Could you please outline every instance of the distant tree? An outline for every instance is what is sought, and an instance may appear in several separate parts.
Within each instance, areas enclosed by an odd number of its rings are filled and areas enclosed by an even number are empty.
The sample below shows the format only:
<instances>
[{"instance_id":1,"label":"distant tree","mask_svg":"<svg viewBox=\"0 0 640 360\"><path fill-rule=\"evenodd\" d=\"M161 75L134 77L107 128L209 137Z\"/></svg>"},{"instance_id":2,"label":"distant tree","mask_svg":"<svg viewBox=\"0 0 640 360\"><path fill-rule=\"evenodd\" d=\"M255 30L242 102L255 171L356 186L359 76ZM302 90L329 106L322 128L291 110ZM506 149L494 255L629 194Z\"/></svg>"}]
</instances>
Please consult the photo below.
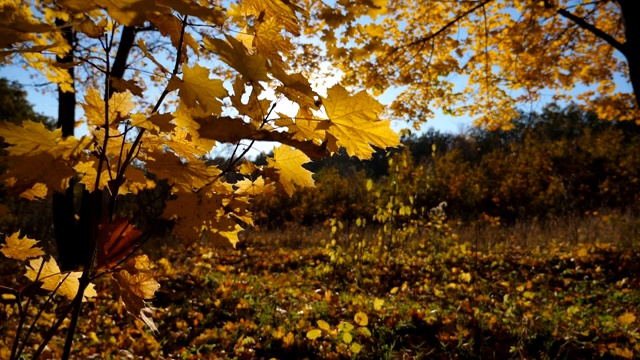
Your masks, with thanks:
<instances>
[{"instance_id":1,"label":"distant tree","mask_svg":"<svg viewBox=\"0 0 640 360\"><path fill-rule=\"evenodd\" d=\"M509 128L511 119L518 116L518 108L524 103L538 103L551 89L554 100L568 101L575 98L582 100L602 118L636 120L640 118L637 100L640 93L640 34L637 22L638 9L631 0L554 0L534 1L512 0L459 0L437 1L413 0L396 1L376 0L353 0L349 1L312 1L306 33L317 35L325 47L307 51L311 60L329 61L344 73L344 82L371 89L380 94L393 87L401 91L390 106L396 117L419 123L435 115L435 108L452 115L469 115L478 123L493 128ZM631 83L632 91L618 92L620 77ZM597 86L597 90L580 90L578 84ZM572 90L579 90L575 97Z\"/></svg>"},{"instance_id":2,"label":"distant tree","mask_svg":"<svg viewBox=\"0 0 640 360\"><path fill-rule=\"evenodd\" d=\"M5 78L0 78L0 120L5 121L10 121L15 123L19 123L26 119L43 123L52 129L55 125L52 118L40 114L35 111L32 104L27 101L27 93L19 83L15 81L10 81Z\"/></svg>"}]
</instances>

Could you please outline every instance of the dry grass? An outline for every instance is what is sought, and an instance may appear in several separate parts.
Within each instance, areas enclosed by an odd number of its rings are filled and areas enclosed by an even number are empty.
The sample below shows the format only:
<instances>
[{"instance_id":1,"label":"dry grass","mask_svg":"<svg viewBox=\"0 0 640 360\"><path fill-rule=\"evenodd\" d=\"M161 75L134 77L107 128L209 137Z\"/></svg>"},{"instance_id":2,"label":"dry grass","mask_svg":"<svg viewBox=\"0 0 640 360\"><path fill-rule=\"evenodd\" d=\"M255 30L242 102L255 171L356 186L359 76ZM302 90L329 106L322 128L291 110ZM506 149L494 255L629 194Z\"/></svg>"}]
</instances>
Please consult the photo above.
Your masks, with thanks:
<instances>
[{"instance_id":1,"label":"dry grass","mask_svg":"<svg viewBox=\"0 0 640 360\"><path fill-rule=\"evenodd\" d=\"M520 221L508 226L498 224L495 220L479 222L472 225L459 224L454 227L454 231L462 242L474 244L480 249L491 249L496 245L517 245L525 248L548 245L554 243L579 244L589 244L597 242L614 244L623 248L632 246L640 241L640 217L630 212L623 212L604 211L589 213L579 216L565 216L548 220L536 220Z\"/></svg>"}]
</instances>

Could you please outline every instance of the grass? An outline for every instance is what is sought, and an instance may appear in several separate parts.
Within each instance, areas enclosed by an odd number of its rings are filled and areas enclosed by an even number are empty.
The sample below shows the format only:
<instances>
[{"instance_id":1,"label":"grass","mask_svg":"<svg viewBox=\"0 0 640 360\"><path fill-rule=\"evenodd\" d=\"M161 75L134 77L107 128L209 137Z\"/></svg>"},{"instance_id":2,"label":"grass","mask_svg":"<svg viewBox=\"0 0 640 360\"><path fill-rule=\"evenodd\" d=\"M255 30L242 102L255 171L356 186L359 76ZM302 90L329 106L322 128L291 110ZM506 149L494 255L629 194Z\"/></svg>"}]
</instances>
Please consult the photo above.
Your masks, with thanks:
<instances>
[{"instance_id":1,"label":"grass","mask_svg":"<svg viewBox=\"0 0 640 360\"><path fill-rule=\"evenodd\" d=\"M319 358L403 359L408 358L543 358L554 359L631 358L640 356L640 334L638 324L640 313L640 253L632 246L638 239L632 230L639 220L630 217L588 216L568 225L531 224L515 228L491 227L453 230L459 236L445 234L443 251L436 252L418 236L393 249L378 249L371 240L364 249L355 245L376 236L371 228L347 231L332 244L330 230L293 228L279 232L246 234L241 250L222 250L200 243L181 248L173 245L150 249L157 259L157 276L162 286L153 302L159 334L151 334L140 322L127 315L108 281L98 283L99 299L85 307L74 346L73 357L113 359L130 358L171 359L212 358L266 359ZM0 313L0 358L6 358L16 326L15 304L3 304ZM2 260L1 285L16 284L15 264ZM56 306L47 309L35 332L41 334L52 321ZM54 359L60 356L64 333L60 334L49 344L49 353ZM570 225L585 237L568 238ZM470 233L483 237L474 239L466 240Z\"/></svg>"}]
</instances>

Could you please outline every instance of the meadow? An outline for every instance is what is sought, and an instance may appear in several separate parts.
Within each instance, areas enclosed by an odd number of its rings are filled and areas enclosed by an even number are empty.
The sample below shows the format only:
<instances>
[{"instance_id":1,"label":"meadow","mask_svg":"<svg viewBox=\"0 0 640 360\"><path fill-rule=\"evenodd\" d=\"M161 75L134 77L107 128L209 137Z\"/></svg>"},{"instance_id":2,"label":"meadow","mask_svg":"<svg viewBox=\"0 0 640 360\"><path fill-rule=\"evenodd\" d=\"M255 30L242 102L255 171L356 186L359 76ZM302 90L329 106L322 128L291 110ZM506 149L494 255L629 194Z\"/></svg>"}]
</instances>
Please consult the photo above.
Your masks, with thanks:
<instances>
[{"instance_id":1,"label":"meadow","mask_svg":"<svg viewBox=\"0 0 640 360\"><path fill-rule=\"evenodd\" d=\"M336 222L314 227L293 226L284 230L246 232L237 249L219 249L203 241L186 245L160 241L145 245L155 265L155 275L161 286L153 302L157 334L126 313L113 283L97 282L98 298L84 306L71 357L89 359L187 359L210 358L266 359L317 358L399 359L438 358L546 358L550 359L633 358L640 354L638 323L640 296L640 251L636 250L640 221L628 214L590 214L572 222L565 218L551 224L532 224L508 227L491 224L473 229L449 222L443 214L429 216L430 221L403 242L386 242L385 231L372 225L356 227ZM36 296L25 320L36 320L25 353L29 354L46 332L59 308L43 293ZM8 358L17 325L16 305L5 300L0 313L0 358ZM42 358L59 358L65 331L58 332L49 344ZM27 282L15 277L11 261L2 261L2 285Z\"/></svg>"}]
</instances>

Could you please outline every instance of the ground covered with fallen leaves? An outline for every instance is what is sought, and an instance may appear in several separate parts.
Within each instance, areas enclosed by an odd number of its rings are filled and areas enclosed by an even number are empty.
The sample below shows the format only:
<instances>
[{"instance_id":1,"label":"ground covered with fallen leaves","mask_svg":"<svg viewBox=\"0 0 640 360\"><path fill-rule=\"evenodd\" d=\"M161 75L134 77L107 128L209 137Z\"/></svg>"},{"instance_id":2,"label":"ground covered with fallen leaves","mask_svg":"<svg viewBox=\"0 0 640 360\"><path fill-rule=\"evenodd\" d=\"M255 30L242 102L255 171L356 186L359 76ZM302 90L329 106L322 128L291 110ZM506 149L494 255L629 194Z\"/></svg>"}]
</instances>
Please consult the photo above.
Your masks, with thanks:
<instances>
[{"instance_id":1,"label":"ground covered with fallen leaves","mask_svg":"<svg viewBox=\"0 0 640 360\"><path fill-rule=\"evenodd\" d=\"M192 245L187 248L169 247L158 252L164 256L156 261L157 278L162 286L153 302L158 333L154 334L126 313L111 285L105 282L97 282L98 299L85 305L74 344L73 357L87 359L149 358L154 359L234 358L245 359L340 358L385 359L427 358L564 358L571 359L610 358L632 358L640 356L640 335L638 321L640 314L640 251L602 243L583 245L555 244L525 249L515 246L495 247L485 252L475 251L469 245L456 245L438 253L419 247L358 257L338 253L330 246L275 247L256 241L239 250L218 250L202 245ZM16 304L3 304L0 313L0 358L8 358L17 324ZM26 352L40 339L65 301L59 298L47 305L34 330ZM49 344L45 357L60 358L65 334L62 330ZM1 279L3 285L15 283L15 268L7 268L11 262L2 260ZM29 313L35 315L45 298L38 296Z\"/></svg>"}]
</instances>

